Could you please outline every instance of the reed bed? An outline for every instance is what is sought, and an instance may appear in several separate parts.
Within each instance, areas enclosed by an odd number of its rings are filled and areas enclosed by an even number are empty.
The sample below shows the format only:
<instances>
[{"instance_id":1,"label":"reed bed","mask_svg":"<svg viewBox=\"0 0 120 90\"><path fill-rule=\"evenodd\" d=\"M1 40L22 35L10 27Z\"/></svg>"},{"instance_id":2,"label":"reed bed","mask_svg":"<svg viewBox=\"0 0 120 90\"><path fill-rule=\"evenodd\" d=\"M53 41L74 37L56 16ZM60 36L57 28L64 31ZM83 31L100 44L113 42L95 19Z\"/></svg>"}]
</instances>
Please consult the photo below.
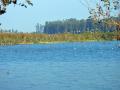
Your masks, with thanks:
<instances>
[{"instance_id":1,"label":"reed bed","mask_svg":"<svg viewBox=\"0 0 120 90\"><path fill-rule=\"evenodd\" d=\"M120 31L119 33L117 32L83 32L85 33L77 34L72 34L68 33L60 34L40 34L24 33L0 33L0 45L9 45L24 44L42 44L40 43L44 44L49 43L64 42L74 42L89 41L95 41L110 40L118 40L116 39L120 40Z\"/></svg>"}]
</instances>

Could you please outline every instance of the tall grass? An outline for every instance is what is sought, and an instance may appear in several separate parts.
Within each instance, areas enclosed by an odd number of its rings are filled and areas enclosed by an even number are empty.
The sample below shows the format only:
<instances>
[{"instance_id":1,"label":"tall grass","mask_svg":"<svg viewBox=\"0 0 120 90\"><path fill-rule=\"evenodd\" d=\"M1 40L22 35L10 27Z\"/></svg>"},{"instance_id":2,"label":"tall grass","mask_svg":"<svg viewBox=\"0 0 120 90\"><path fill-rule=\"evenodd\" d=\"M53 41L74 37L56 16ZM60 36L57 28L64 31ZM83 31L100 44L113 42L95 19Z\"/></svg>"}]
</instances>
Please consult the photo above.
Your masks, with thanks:
<instances>
[{"instance_id":1,"label":"tall grass","mask_svg":"<svg viewBox=\"0 0 120 90\"><path fill-rule=\"evenodd\" d=\"M93 41L109 40L115 40L120 39L120 31L119 34L116 32L83 32L85 33L77 34L72 34L68 33L60 34L29 34L27 33L28 34L25 33L21 34L17 33L19 34L11 33L0 33L0 45L8 45L23 44L35 44L44 43L63 42L77 42L84 41L88 41L95 40Z\"/></svg>"}]
</instances>

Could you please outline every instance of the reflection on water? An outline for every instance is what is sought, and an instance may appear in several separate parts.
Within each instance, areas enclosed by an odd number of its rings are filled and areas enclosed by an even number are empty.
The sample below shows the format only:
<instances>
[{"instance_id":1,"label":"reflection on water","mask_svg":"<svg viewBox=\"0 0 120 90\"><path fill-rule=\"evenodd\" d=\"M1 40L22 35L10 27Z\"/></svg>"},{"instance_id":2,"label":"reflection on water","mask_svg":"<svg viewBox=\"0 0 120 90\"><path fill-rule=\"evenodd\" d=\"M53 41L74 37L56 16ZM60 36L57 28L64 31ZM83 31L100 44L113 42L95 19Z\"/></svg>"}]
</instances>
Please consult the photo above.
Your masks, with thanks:
<instances>
[{"instance_id":1,"label":"reflection on water","mask_svg":"<svg viewBox=\"0 0 120 90\"><path fill-rule=\"evenodd\" d=\"M0 90L119 90L120 88L120 59L119 61L120 55L120 48L117 47L118 42L114 41L110 42L95 42L73 43L52 44L44 45L27 45L5 46L1 46L0 49Z\"/></svg>"}]
</instances>

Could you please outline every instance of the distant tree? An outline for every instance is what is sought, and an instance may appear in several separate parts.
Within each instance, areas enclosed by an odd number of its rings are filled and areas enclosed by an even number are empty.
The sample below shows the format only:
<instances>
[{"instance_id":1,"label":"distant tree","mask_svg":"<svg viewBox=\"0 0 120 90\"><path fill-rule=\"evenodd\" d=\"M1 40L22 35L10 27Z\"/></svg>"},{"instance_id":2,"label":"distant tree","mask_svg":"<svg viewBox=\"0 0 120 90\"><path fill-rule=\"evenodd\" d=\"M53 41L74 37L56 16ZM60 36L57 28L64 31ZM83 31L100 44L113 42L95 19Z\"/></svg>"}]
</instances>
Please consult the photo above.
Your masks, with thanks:
<instances>
[{"instance_id":1,"label":"distant tree","mask_svg":"<svg viewBox=\"0 0 120 90\"><path fill-rule=\"evenodd\" d=\"M52 21L48 22L48 20L45 24L44 29L44 33L51 34L66 33L70 33L77 34L85 32L93 32L97 31L104 32L111 32L116 30L116 26L112 25L110 25L106 24L107 20L108 20L107 18L103 20L106 22L103 22L99 23L99 21L96 21L94 24L94 20L90 18L86 19L79 20L72 18L68 19L59 21L58 20L56 21ZM110 19L120 20L120 17L113 17Z\"/></svg>"}]
</instances>

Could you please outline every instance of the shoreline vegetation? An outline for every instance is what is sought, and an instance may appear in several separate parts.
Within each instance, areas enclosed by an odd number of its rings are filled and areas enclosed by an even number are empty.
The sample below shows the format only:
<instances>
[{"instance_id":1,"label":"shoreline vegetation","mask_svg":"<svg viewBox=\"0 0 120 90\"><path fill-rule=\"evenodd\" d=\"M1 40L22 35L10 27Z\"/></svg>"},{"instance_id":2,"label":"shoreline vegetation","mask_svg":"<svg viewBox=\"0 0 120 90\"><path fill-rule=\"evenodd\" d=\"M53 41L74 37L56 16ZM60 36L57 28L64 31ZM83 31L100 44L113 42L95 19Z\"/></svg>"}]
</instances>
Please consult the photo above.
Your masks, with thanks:
<instances>
[{"instance_id":1,"label":"shoreline vegetation","mask_svg":"<svg viewBox=\"0 0 120 90\"><path fill-rule=\"evenodd\" d=\"M56 43L71 42L81 42L96 41L107 41L116 40L120 40L120 32L101 32L95 31L97 32L86 32L78 34L65 33L63 34L41 34L25 33L0 33L0 44L1 46L8 45L12 45L27 44L49 44Z\"/></svg>"}]
</instances>

